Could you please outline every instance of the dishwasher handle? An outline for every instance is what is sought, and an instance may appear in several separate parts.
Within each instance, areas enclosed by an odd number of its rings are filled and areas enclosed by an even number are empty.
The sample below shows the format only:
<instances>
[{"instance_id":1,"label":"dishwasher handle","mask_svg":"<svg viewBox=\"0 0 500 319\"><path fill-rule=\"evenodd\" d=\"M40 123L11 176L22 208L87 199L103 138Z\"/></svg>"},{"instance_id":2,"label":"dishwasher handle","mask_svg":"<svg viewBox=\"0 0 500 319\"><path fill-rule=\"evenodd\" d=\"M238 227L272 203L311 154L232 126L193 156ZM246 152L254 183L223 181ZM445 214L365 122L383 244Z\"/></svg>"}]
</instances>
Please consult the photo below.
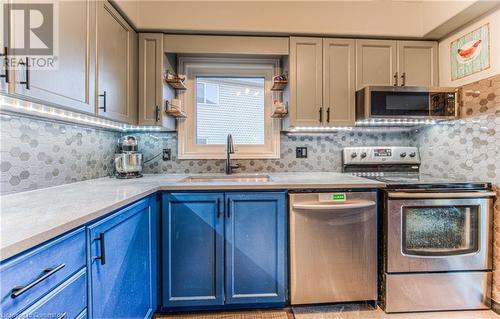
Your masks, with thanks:
<instances>
[{"instance_id":1,"label":"dishwasher handle","mask_svg":"<svg viewBox=\"0 0 500 319\"><path fill-rule=\"evenodd\" d=\"M493 197L497 194L493 191L479 192L454 192L448 193L434 192L436 193L429 192L425 193L425 192L421 193L403 192L389 192L388 195L389 198L398 199L402 198L405 199L449 199L472 198L482 198Z\"/></svg>"},{"instance_id":2,"label":"dishwasher handle","mask_svg":"<svg viewBox=\"0 0 500 319\"><path fill-rule=\"evenodd\" d=\"M294 209L319 211L320 210L335 210L354 209L371 207L376 205L375 201L367 200L349 200L351 201L346 201L342 203L324 203L320 202L310 203L295 203L291 205Z\"/></svg>"}]
</instances>

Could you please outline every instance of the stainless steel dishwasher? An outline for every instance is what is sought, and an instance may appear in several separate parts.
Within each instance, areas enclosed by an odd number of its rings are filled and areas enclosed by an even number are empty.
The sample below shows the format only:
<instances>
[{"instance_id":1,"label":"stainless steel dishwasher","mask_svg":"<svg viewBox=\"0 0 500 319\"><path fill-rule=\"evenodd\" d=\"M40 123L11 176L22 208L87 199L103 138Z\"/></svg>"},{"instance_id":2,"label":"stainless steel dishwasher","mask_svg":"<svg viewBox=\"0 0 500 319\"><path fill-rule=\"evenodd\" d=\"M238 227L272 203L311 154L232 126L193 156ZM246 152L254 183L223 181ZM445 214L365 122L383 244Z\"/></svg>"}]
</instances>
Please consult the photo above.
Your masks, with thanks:
<instances>
[{"instance_id":1,"label":"stainless steel dishwasher","mask_svg":"<svg viewBox=\"0 0 500 319\"><path fill-rule=\"evenodd\" d=\"M291 303L295 305L300 304L328 303L354 301L377 300L377 239L376 192L343 192L339 193L290 193L290 247L291 269Z\"/></svg>"}]
</instances>

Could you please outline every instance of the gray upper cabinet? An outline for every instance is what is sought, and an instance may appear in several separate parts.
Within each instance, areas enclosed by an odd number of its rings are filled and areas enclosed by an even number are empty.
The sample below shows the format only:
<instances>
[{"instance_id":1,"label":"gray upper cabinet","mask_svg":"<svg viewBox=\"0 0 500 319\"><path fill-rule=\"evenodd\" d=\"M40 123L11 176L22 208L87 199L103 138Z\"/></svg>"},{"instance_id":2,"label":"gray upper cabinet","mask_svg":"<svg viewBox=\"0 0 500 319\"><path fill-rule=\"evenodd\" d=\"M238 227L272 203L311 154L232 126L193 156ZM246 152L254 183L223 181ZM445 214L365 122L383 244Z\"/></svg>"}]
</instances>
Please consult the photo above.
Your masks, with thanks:
<instances>
[{"instance_id":1,"label":"gray upper cabinet","mask_svg":"<svg viewBox=\"0 0 500 319\"><path fill-rule=\"evenodd\" d=\"M132 28L112 6L108 1L97 1L97 20L97 88L96 103L98 106L98 114L103 117L132 124L137 124L137 47L138 41L136 32Z\"/></svg>"},{"instance_id":2,"label":"gray upper cabinet","mask_svg":"<svg viewBox=\"0 0 500 319\"><path fill-rule=\"evenodd\" d=\"M139 33L139 78L138 82L139 84L138 93L139 97L138 110L138 125L154 125L161 126L168 129L175 130L175 119L169 116L165 113L166 107L166 100L170 93L172 98L174 94L163 79L163 75L166 70L169 63L163 49L164 37L163 33Z\"/></svg>"},{"instance_id":3,"label":"gray upper cabinet","mask_svg":"<svg viewBox=\"0 0 500 319\"><path fill-rule=\"evenodd\" d=\"M290 37L290 74L289 78L290 92L289 101L290 115L289 124L292 126L303 126L320 125L322 122L323 77L322 38Z\"/></svg>"},{"instance_id":4,"label":"gray upper cabinet","mask_svg":"<svg viewBox=\"0 0 500 319\"><path fill-rule=\"evenodd\" d=\"M5 15L2 11L1 13L3 19L7 18L6 20L2 20L3 26L9 28L6 30L2 30L3 34L0 38L0 52L3 56L0 56L0 93L7 93L11 90L9 84L10 80L11 74L7 65L5 55L9 47L10 35L10 27L8 19L9 19L9 15ZM5 0L2 2L3 10L9 10L10 0Z\"/></svg>"},{"instance_id":5,"label":"gray upper cabinet","mask_svg":"<svg viewBox=\"0 0 500 319\"><path fill-rule=\"evenodd\" d=\"M431 41L398 41L398 59L399 85L414 86L438 86L438 46L437 42Z\"/></svg>"},{"instance_id":6,"label":"gray upper cabinet","mask_svg":"<svg viewBox=\"0 0 500 319\"><path fill-rule=\"evenodd\" d=\"M356 88L359 89L369 85L392 86L392 85L405 86L438 86L438 44L434 41L405 41L383 40L356 40Z\"/></svg>"},{"instance_id":7,"label":"gray upper cabinet","mask_svg":"<svg viewBox=\"0 0 500 319\"><path fill-rule=\"evenodd\" d=\"M389 40L356 40L356 86L358 90L369 85L379 85L384 86L397 85L397 80L398 76L397 71L397 41Z\"/></svg>"},{"instance_id":8,"label":"gray upper cabinet","mask_svg":"<svg viewBox=\"0 0 500 319\"><path fill-rule=\"evenodd\" d=\"M10 92L17 96L27 97L38 102L61 106L68 109L91 113L95 113L94 86L95 75L94 71L95 63L94 55L95 49L95 1L89 0L85 1L59 1L59 50L53 53L58 57L53 69L39 69L32 67L27 71L25 65L11 74L12 88ZM11 32L15 33L25 31L14 28L17 24L13 22ZM29 74L29 86L23 83L26 79ZM16 54L16 50L11 50L12 54Z\"/></svg>"},{"instance_id":9,"label":"gray upper cabinet","mask_svg":"<svg viewBox=\"0 0 500 319\"><path fill-rule=\"evenodd\" d=\"M351 126L355 124L355 41L347 39L323 39L323 63L324 67L323 76L323 82L324 86L323 95L323 105L325 109L324 125L333 126Z\"/></svg>"}]
</instances>

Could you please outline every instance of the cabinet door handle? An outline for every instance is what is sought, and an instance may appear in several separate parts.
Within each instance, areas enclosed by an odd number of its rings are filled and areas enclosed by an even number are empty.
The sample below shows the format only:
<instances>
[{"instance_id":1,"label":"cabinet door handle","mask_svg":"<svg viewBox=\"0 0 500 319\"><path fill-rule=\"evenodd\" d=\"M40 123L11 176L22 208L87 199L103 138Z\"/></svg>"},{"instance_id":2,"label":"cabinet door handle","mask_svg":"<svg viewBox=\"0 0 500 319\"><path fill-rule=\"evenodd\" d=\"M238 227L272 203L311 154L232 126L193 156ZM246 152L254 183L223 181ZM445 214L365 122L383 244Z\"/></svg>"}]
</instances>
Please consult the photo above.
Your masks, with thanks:
<instances>
[{"instance_id":1,"label":"cabinet door handle","mask_svg":"<svg viewBox=\"0 0 500 319\"><path fill-rule=\"evenodd\" d=\"M231 212L232 201L229 198L227 201L227 218L230 218Z\"/></svg>"},{"instance_id":2,"label":"cabinet door handle","mask_svg":"<svg viewBox=\"0 0 500 319\"><path fill-rule=\"evenodd\" d=\"M29 63L29 59L30 58L26 57L25 62L19 62L19 64L24 65L25 65L25 81L21 81L18 83L23 84L24 84L29 91L30 87L30 78Z\"/></svg>"},{"instance_id":3,"label":"cabinet door handle","mask_svg":"<svg viewBox=\"0 0 500 319\"><path fill-rule=\"evenodd\" d=\"M65 312L61 313L57 318L58 319L65 319L67 317L67 313Z\"/></svg>"},{"instance_id":4,"label":"cabinet door handle","mask_svg":"<svg viewBox=\"0 0 500 319\"><path fill-rule=\"evenodd\" d=\"M60 264L59 266L52 268L47 268L43 270L44 274L30 283L25 286L18 286L14 287L11 291L11 298L16 298L23 294L48 278L65 267L65 264Z\"/></svg>"},{"instance_id":5,"label":"cabinet door handle","mask_svg":"<svg viewBox=\"0 0 500 319\"><path fill-rule=\"evenodd\" d=\"M395 72L393 76L394 80L393 86L398 86L398 72Z\"/></svg>"},{"instance_id":6,"label":"cabinet door handle","mask_svg":"<svg viewBox=\"0 0 500 319\"><path fill-rule=\"evenodd\" d=\"M401 86L405 86L406 82L406 74L404 71L401 76L402 83Z\"/></svg>"},{"instance_id":7,"label":"cabinet door handle","mask_svg":"<svg viewBox=\"0 0 500 319\"><path fill-rule=\"evenodd\" d=\"M93 240L99 240L100 242L100 256L95 257L95 260L100 260L101 264L101 265L105 265L106 261L105 252L105 234L101 232L98 237L97 237Z\"/></svg>"},{"instance_id":8,"label":"cabinet door handle","mask_svg":"<svg viewBox=\"0 0 500 319\"><path fill-rule=\"evenodd\" d=\"M158 122L160 121L160 108L157 104L155 110L155 121Z\"/></svg>"},{"instance_id":9,"label":"cabinet door handle","mask_svg":"<svg viewBox=\"0 0 500 319\"><path fill-rule=\"evenodd\" d=\"M327 123L330 123L330 107L328 107L326 113L327 114L326 119Z\"/></svg>"},{"instance_id":10,"label":"cabinet door handle","mask_svg":"<svg viewBox=\"0 0 500 319\"><path fill-rule=\"evenodd\" d=\"M217 199L217 218L220 218L220 216L222 212L221 200L219 199Z\"/></svg>"},{"instance_id":11,"label":"cabinet door handle","mask_svg":"<svg viewBox=\"0 0 500 319\"><path fill-rule=\"evenodd\" d=\"M103 98L103 106L101 107L98 108L104 111L102 112L106 112L106 104L107 100L106 91L104 91L103 94L98 94L100 95L98 96Z\"/></svg>"},{"instance_id":12,"label":"cabinet door handle","mask_svg":"<svg viewBox=\"0 0 500 319\"><path fill-rule=\"evenodd\" d=\"M4 57L5 69L5 74L0 74L0 78L5 78L5 82L8 83L10 83L10 77L8 65L9 61L8 56L8 47L4 47L4 53L1 55Z\"/></svg>"},{"instance_id":13,"label":"cabinet door handle","mask_svg":"<svg viewBox=\"0 0 500 319\"><path fill-rule=\"evenodd\" d=\"M323 107L320 107L319 110L319 122L322 123L323 121Z\"/></svg>"}]
</instances>

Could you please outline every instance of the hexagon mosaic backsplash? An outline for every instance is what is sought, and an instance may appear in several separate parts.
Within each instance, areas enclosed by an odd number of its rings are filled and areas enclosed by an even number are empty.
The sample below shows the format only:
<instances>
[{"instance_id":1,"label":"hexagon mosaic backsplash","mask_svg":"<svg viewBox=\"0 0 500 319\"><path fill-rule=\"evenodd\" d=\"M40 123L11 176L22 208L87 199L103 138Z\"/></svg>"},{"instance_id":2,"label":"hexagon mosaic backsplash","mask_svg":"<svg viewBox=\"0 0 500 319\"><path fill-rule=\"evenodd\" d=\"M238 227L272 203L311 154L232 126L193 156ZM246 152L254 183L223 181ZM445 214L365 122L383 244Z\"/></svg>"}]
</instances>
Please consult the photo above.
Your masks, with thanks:
<instances>
[{"instance_id":1,"label":"hexagon mosaic backsplash","mask_svg":"<svg viewBox=\"0 0 500 319\"><path fill-rule=\"evenodd\" d=\"M41 188L106 176L113 174L113 156L120 133L98 129L2 114L0 118L0 158L1 162L0 193L4 194ZM343 147L357 145L409 145L412 139L409 132L372 133L362 132L340 132L334 134L310 136L281 135L281 158L269 160L237 160L241 167L240 171L249 172L324 171L341 171L341 151ZM172 149L172 160L164 162L160 156L144 165L143 172L147 174L162 173L212 173L223 172L225 160L178 160L177 155L177 135L173 133L134 133L138 137L140 150L144 155L145 160L151 159L165 148ZM295 159L295 146L308 146L308 159Z\"/></svg>"},{"instance_id":2,"label":"hexagon mosaic backsplash","mask_svg":"<svg viewBox=\"0 0 500 319\"><path fill-rule=\"evenodd\" d=\"M106 176L113 172L113 156L117 139L120 137L121 133L79 126L15 116L0 114L0 193L4 194L52 186Z\"/></svg>"},{"instance_id":3,"label":"hexagon mosaic backsplash","mask_svg":"<svg viewBox=\"0 0 500 319\"><path fill-rule=\"evenodd\" d=\"M411 141L411 136L409 132L374 133L360 132L344 132L330 134L312 135L306 136L281 134L281 154L279 159L241 160L233 160L240 165L239 172L293 172L316 171L329 171L338 172L342 171L341 160L342 147L368 145L408 145ZM165 133L141 133L134 135L138 138L139 144L146 160L150 159L161 152L163 148L170 148L172 152L172 161L165 162L160 157L145 164L143 171L148 174L157 173L219 173L224 171L224 160L178 160L177 155L177 135ZM295 148L300 146L307 146L308 157L304 159L295 157Z\"/></svg>"},{"instance_id":4,"label":"hexagon mosaic backsplash","mask_svg":"<svg viewBox=\"0 0 500 319\"><path fill-rule=\"evenodd\" d=\"M427 127L413 135L414 145L419 147L422 160L421 172L438 177L451 177L494 182L500 185L500 76L490 78L469 84L461 88L461 95L460 112L464 118L449 124L436 125Z\"/></svg>"}]
</instances>

